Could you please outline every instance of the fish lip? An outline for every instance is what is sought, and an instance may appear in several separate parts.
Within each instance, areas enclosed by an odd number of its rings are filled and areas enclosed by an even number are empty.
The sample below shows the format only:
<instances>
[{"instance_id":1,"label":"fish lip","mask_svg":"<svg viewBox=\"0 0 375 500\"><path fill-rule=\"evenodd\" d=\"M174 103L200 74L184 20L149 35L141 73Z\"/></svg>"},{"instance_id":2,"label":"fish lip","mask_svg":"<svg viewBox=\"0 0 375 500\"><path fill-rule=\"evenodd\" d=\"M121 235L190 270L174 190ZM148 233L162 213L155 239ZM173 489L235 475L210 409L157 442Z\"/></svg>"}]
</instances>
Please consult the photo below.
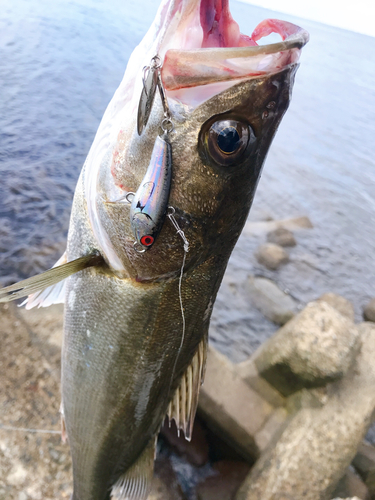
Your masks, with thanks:
<instances>
[{"instance_id":1,"label":"fish lip","mask_svg":"<svg viewBox=\"0 0 375 500\"><path fill-rule=\"evenodd\" d=\"M275 53L272 48L276 48L276 51L283 50L288 50L292 48L297 48L301 49L309 40L309 33L304 29L294 24L287 21L282 21L275 19L266 19L257 25L252 34L251 39L256 42L262 38L272 33L278 33L282 38L282 42L265 45L264 47L270 47L271 49L268 53ZM285 48L282 46L285 45Z\"/></svg>"},{"instance_id":2,"label":"fish lip","mask_svg":"<svg viewBox=\"0 0 375 500\"><path fill-rule=\"evenodd\" d=\"M207 53L210 57L215 59L240 58L272 54L296 48L301 50L309 40L309 33L301 27L299 31L291 35L281 42L255 46L241 47L229 47L207 48L194 49L190 50L169 49L166 54L188 54L192 56L196 54L202 54Z\"/></svg>"},{"instance_id":3,"label":"fish lip","mask_svg":"<svg viewBox=\"0 0 375 500\"><path fill-rule=\"evenodd\" d=\"M255 45L236 47L222 47L187 49L170 49L166 52L162 69L163 82L167 91L172 91L220 82L240 80L259 77L278 72L298 61L303 47L309 40L309 35L307 31L291 23L274 19L268 19L258 24L250 38L255 42L272 33L277 33L282 37L282 41L263 45Z\"/></svg>"}]
</instances>

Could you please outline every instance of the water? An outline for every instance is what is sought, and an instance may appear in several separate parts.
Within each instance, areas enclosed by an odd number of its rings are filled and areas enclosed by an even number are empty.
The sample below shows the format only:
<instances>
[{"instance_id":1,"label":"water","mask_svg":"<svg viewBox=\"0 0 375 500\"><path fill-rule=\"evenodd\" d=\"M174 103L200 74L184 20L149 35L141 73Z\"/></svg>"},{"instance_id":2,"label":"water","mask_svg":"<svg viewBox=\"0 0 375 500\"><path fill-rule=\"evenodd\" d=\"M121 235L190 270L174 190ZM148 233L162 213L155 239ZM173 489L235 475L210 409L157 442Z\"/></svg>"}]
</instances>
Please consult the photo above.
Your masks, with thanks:
<instances>
[{"instance_id":1,"label":"water","mask_svg":"<svg viewBox=\"0 0 375 500\"><path fill-rule=\"evenodd\" d=\"M213 344L236 361L242 360L277 328L251 306L243 285L250 273L272 277L283 289L288 289L301 305L328 291L341 293L354 303L359 321L363 304L374 295L373 257L375 249L375 222L374 107L375 91L374 38L275 13L256 7L232 1L232 14L241 24L242 31L249 34L259 21L267 17L285 18L308 29L312 39L305 48L296 81L292 103L270 151L254 204L251 220L276 219L307 215L315 227L296 234L298 245L291 252L291 262L276 272L267 271L257 264L252 252L265 240L265 235L243 234L233 254L214 312L211 333ZM3 285L49 268L64 250L73 193L78 176L102 115L122 77L128 57L151 23L157 8L156 2L82 0L49 2L45 1L1 0L0 43L0 274Z\"/></svg>"}]
</instances>

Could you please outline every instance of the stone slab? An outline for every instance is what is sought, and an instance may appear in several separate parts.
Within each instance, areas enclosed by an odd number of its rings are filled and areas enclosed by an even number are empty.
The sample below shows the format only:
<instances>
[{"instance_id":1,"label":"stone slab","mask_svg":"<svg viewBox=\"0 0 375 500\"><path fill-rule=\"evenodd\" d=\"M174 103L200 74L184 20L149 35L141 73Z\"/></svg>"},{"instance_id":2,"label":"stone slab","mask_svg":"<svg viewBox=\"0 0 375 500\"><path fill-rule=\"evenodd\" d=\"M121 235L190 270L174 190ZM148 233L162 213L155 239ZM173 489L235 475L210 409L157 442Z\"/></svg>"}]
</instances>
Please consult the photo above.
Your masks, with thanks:
<instances>
[{"instance_id":1,"label":"stone slab","mask_svg":"<svg viewBox=\"0 0 375 500\"><path fill-rule=\"evenodd\" d=\"M359 332L363 345L354 365L344 378L318 391L310 406L301 407L290 421L275 446L270 446L262 455L253 468L237 494L236 500L317 500L328 500L332 498L336 486L353 459L372 419L375 409L375 325L367 323L359 325Z\"/></svg>"},{"instance_id":2,"label":"stone slab","mask_svg":"<svg viewBox=\"0 0 375 500\"><path fill-rule=\"evenodd\" d=\"M247 460L252 461L260 455L260 449L256 441L256 437L273 413L274 407L244 382L228 359L210 346L208 356L205 380L201 390L199 402L199 412L203 417L216 431L220 433L221 437L234 446L241 455Z\"/></svg>"},{"instance_id":3,"label":"stone slab","mask_svg":"<svg viewBox=\"0 0 375 500\"><path fill-rule=\"evenodd\" d=\"M324 301L307 304L306 308L285 325L261 347L254 357L254 361L260 375L264 378L282 394L287 396L303 388L319 387L342 377L351 366L360 347L359 333L355 325Z\"/></svg>"}]
</instances>

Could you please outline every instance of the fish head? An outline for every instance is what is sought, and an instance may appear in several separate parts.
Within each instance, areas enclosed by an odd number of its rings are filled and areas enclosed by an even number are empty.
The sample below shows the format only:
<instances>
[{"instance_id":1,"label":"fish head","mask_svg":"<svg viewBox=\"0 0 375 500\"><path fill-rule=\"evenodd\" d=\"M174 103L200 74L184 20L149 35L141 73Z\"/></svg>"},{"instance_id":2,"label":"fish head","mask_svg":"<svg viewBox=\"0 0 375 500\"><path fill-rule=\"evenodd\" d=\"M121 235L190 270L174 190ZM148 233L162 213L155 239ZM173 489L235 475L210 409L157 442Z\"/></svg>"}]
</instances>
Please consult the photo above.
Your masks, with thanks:
<instances>
[{"instance_id":1,"label":"fish head","mask_svg":"<svg viewBox=\"0 0 375 500\"><path fill-rule=\"evenodd\" d=\"M189 246L185 267L187 271L210 259L225 265L246 220L265 158L275 133L288 105L302 47L308 40L308 32L286 21L266 20L256 27L251 36L243 35L230 13L227 0L166 0L161 5L154 23L131 57L123 80L104 116L86 163L83 174L88 217L99 248L112 271L119 277L129 277L142 282L166 279L179 275L184 252L183 235ZM143 241L150 243L148 251L137 252L130 211L129 193L136 193L150 165L156 140L163 136L171 149L171 184L162 212L162 221L156 238L147 235L148 221L139 213L136 218L142 221ZM150 65L155 56L160 64L161 78L170 110L168 117L169 127L165 127L165 107L157 94L147 124L139 136L137 122L137 109L145 81L144 68ZM258 40L274 31L281 36L281 42L258 46ZM146 183L145 191L151 192L155 184Z\"/></svg>"}]
</instances>

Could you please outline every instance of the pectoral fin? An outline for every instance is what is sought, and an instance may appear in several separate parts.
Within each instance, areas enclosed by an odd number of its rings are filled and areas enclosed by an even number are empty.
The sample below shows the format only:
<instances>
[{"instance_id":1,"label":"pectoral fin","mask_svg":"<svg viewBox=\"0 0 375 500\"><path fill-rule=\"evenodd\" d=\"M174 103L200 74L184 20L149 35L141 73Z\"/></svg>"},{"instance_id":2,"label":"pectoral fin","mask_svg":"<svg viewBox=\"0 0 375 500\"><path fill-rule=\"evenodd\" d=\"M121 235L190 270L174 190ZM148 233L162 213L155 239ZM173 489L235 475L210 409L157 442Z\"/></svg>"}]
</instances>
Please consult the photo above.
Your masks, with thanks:
<instances>
[{"instance_id":1,"label":"pectoral fin","mask_svg":"<svg viewBox=\"0 0 375 500\"><path fill-rule=\"evenodd\" d=\"M200 387L203 382L207 353L207 340L205 337L200 343L191 363L182 377L180 384L176 391L174 396L168 407L167 415L170 421L174 418L178 431L182 430L186 439L190 441L192 436L192 432L198 401Z\"/></svg>"},{"instance_id":2,"label":"pectoral fin","mask_svg":"<svg viewBox=\"0 0 375 500\"><path fill-rule=\"evenodd\" d=\"M25 306L26 309L29 310L35 307L47 307L54 304L64 303L65 293L65 287L66 281L64 280L56 284L34 293L28 296L25 301L20 304L21 306ZM54 264L53 268L60 266L67 263L67 256L65 251L59 260Z\"/></svg>"},{"instance_id":3,"label":"pectoral fin","mask_svg":"<svg viewBox=\"0 0 375 500\"><path fill-rule=\"evenodd\" d=\"M54 267L47 271L7 287L0 289L0 302L9 302L35 293L57 284L71 275L89 267L102 265L101 264L105 261L99 253L94 253L89 255L82 257L56 267Z\"/></svg>"},{"instance_id":4,"label":"pectoral fin","mask_svg":"<svg viewBox=\"0 0 375 500\"><path fill-rule=\"evenodd\" d=\"M27 297L24 302L21 303L20 306L25 306L26 309L29 310L35 307L48 307L53 304L57 304L64 303L65 295L65 289L66 281L64 280L56 284L49 287L45 289L32 294Z\"/></svg>"},{"instance_id":5,"label":"pectoral fin","mask_svg":"<svg viewBox=\"0 0 375 500\"><path fill-rule=\"evenodd\" d=\"M156 444L156 439L152 439L148 445L135 463L124 473L113 487L112 492L113 498L117 500L147 500L150 491L153 474Z\"/></svg>"}]
</instances>

